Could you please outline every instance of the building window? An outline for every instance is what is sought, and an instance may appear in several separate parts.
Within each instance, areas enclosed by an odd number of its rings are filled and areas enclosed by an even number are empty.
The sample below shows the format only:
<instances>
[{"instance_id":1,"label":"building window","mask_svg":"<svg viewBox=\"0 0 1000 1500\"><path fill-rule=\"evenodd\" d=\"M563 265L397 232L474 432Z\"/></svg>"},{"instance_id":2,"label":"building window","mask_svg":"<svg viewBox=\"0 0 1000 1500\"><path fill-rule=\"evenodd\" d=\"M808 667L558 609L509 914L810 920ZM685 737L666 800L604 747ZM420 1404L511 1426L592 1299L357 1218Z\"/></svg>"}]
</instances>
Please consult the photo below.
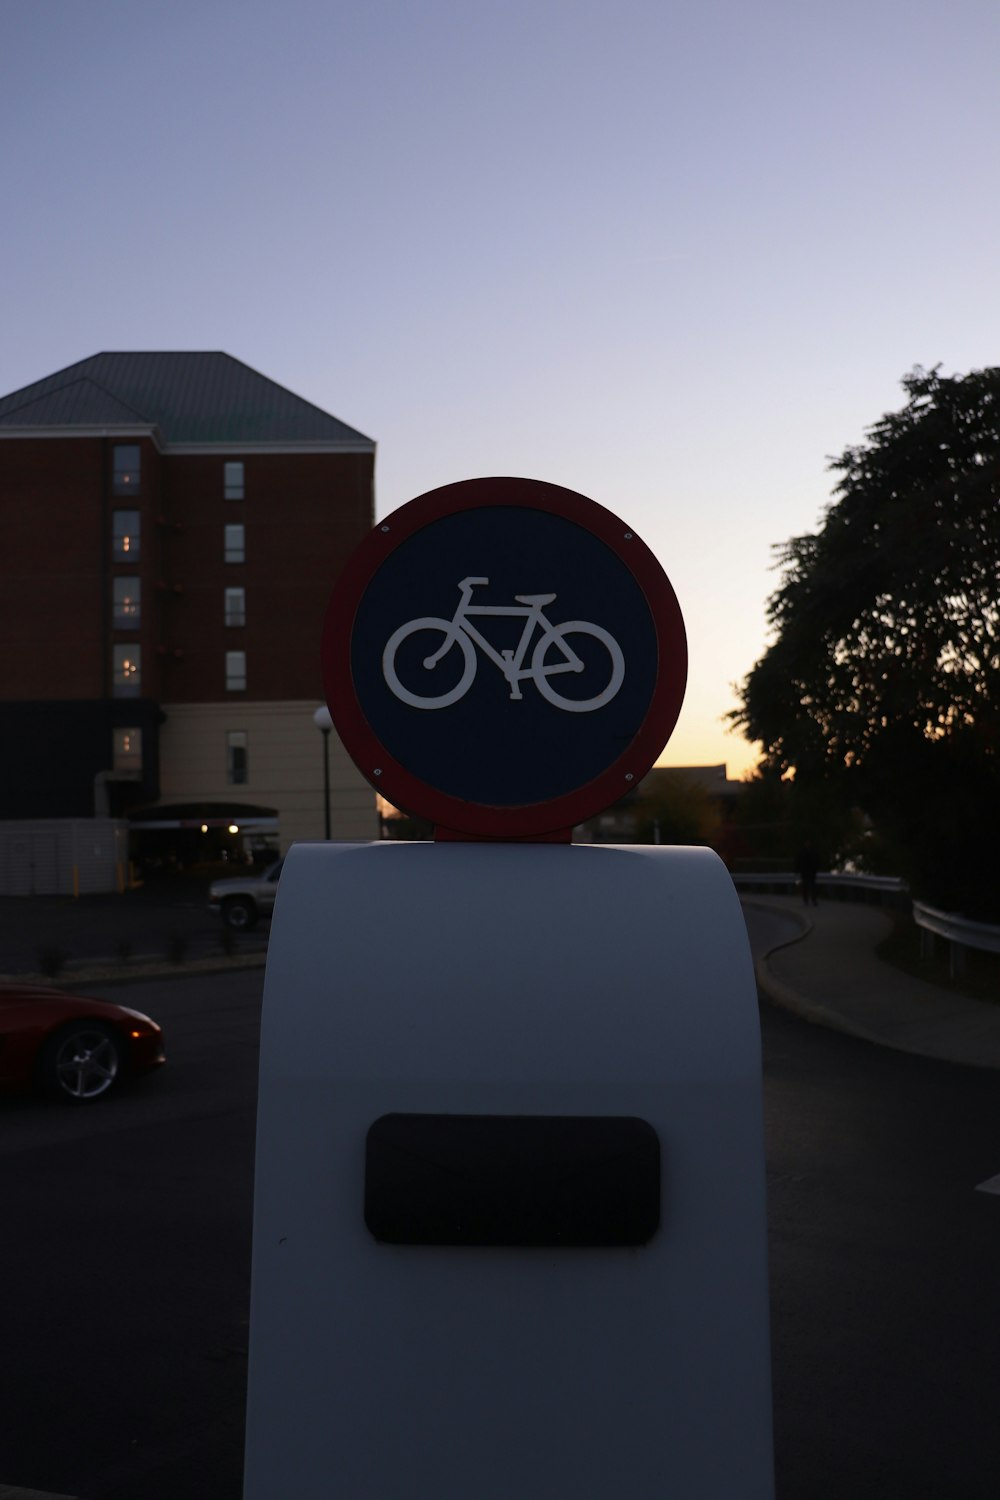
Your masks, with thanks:
<instances>
[{"instance_id":1,"label":"building window","mask_svg":"<svg viewBox=\"0 0 1000 1500\"><path fill-rule=\"evenodd\" d=\"M140 490L140 449L138 445L116 445L113 449L113 468L112 491L115 496L138 494Z\"/></svg>"},{"instance_id":2,"label":"building window","mask_svg":"<svg viewBox=\"0 0 1000 1500\"><path fill-rule=\"evenodd\" d=\"M135 727L129 728L117 728L113 730L113 770L118 771L142 771L142 730Z\"/></svg>"},{"instance_id":3,"label":"building window","mask_svg":"<svg viewBox=\"0 0 1000 1500\"><path fill-rule=\"evenodd\" d=\"M141 585L139 577L129 576L116 576L113 580L113 624L116 629L137 629L141 622Z\"/></svg>"},{"instance_id":4,"label":"building window","mask_svg":"<svg viewBox=\"0 0 1000 1500\"><path fill-rule=\"evenodd\" d=\"M226 691L246 691L246 651L226 651L225 659Z\"/></svg>"},{"instance_id":5,"label":"building window","mask_svg":"<svg viewBox=\"0 0 1000 1500\"><path fill-rule=\"evenodd\" d=\"M224 619L226 627L241 627L245 625L246 621L245 590L243 587L227 587L224 591Z\"/></svg>"},{"instance_id":6,"label":"building window","mask_svg":"<svg viewBox=\"0 0 1000 1500\"><path fill-rule=\"evenodd\" d=\"M225 524L224 531L224 558L226 563L241 563L245 561L245 526L241 523Z\"/></svg>"},{"instance_id":7,"label":"building window","mask_svg":"<svg viewBox=\"0 0 1000 1500\"><path fill-rule=\"evenodd\" d=\"M240 462L225 462L224 467L224 499L229 500L242 500L244 496L244 463Z\"/></svg>"},{"instance_id":8,"label":"building window","mask_svg":"<svg viewBox=\"0 0 1000 1500\"><path fill-rule=\"evenodd\" d=\"M138 510L114 510L113 515L113 556L114 560L132 561L139 557L140 549L140 514Z\"/></svg>"},{"instance_id":9,"label":"building window","mask_svg":"<svg viewBox=\"0 0 1000 1500\"><path fill-rule=\"evenodd\" d=\"M135 644L113 646L113 695L117 697L138 696L141 688L141 648Z\"/></svg>"},{"instance_id":10,"label":"building window","mask_svg":"<svg viewBox=\"0 0 1000 1500\"><path fill-rule=\"evenodd\" d=\"M248 778L248 766L247 731L227 731L227 782L234 785L247 783Z\"/></svg>"}]
</instances>

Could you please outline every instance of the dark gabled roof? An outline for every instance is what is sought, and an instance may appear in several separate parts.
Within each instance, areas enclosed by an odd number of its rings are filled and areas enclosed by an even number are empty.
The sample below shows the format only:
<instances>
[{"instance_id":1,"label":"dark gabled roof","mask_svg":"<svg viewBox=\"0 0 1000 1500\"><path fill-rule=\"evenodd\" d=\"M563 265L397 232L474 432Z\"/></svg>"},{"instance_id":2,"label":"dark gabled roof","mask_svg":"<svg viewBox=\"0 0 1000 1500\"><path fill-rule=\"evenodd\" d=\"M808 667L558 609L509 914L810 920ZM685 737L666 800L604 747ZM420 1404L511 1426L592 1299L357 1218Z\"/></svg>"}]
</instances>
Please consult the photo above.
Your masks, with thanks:
<instances>
[{"instance_id":1,"label":"dark gabled roof","mask_svg":"<svg viewBox=\"0 0 1000 1500\"><path fill-rule=\"evenodd\" d=\"M236 446L244 444L302 444L375 448L369 438L223 352L100 353L0 399L0 436L5 429L99 426L156 428L166 446L197 444Z\"/></svg>"},{"instance_id":2,"label":"dark gabled roof","mask_svg":"<svg viewBox=\"0 0 1000 1500\"><path fill-rule=\"evenodd\" d=\"M30 387L0 402L0 424L10 426L132 425L149 428L153 423L88 379L80 378L33 396L29 395L39 387ZM7 403L25 397L21 403L6 410Z\"/></svg>"}]
</instances>

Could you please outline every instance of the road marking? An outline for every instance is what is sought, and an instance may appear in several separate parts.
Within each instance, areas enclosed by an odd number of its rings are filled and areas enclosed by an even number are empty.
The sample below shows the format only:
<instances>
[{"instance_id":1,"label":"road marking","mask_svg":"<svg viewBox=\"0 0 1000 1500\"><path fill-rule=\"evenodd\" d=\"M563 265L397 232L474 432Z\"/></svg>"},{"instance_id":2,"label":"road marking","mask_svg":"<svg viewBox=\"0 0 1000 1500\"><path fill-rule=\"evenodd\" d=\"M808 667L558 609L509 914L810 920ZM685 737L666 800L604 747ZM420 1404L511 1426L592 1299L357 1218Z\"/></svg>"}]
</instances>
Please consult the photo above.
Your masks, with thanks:
<instances>
[{"instance_id":1,"label":"road marking","mask_svg":"<svg viewBox=\"0 0 1000 1500\"><path fill-rule=\"evenodd\" d=\"M1000 1195L1000 1173L994 1176L977 1185L975 1190L993 1194Z\"/></svg>"},{"instance_id":2,"label":"road marking","mask_svg":"<svg viewBox=\"0 0 1000 1500\"><path fill-rule=\"evenodd\" d=\"M0 1500L74 1500L74 1497L54 1494L33 1489L27 1489L0 1483Z\"/></svg>"}]
</instances>

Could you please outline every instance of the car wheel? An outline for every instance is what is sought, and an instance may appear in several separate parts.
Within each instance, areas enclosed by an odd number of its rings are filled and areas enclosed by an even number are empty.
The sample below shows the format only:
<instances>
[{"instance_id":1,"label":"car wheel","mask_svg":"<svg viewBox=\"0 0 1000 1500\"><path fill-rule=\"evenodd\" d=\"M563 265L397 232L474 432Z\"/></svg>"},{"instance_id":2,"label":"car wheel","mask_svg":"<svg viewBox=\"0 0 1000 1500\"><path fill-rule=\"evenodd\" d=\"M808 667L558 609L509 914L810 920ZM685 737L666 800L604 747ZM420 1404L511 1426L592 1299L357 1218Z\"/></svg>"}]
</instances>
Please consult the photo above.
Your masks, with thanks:
<instances>
[{"instance_id":1,"label":"car wheel","mask_svg":"<svg viewBox=\"0 0 1000 1500\"><path fill-rule=\"evenodd\" d=\"M63 1028L48 1040L42 1056L41 1070L43 1083L49 1093L69 1103L79 1104L92 1102L103 1097L113 1088L124 1072L125 1058L123 1042L111 1028L98 1021L79 1021Z\"/></svg>"},{"instance_id":2,"label":"car wheel","mask_svg":"<svg viewBox=\"0 0 1000 1500\"><path fill-rule=\"evenodd\" d=\"M231 928L238 931L246 930L255 925L257 918L257 912L254 903L245 897L235 897L228 900L223 904L222 915L224 922Z\"/></svg>"}]
</instances>

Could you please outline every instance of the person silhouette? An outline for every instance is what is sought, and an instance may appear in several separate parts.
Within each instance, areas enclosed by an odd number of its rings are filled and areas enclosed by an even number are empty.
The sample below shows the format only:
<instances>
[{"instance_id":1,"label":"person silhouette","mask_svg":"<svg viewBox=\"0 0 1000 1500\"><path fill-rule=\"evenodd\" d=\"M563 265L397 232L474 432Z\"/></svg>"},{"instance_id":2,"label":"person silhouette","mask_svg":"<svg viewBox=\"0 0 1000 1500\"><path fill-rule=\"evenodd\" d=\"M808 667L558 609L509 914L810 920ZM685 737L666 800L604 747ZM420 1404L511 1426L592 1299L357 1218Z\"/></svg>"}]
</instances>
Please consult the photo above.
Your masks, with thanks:
<instances>
[{"instance_id":1,"label":"person silhouette","mask_svg":"<svg viewBox=\"0 0 1000 1500\"><path fill-rule=\"evenodd\" d=\"M818 857L812 843L806 840L797 856L795 867L800 879L803 903L814 907L818 905L817 886L817 878L819 867Z\"/></svg>"}]
</instances>

